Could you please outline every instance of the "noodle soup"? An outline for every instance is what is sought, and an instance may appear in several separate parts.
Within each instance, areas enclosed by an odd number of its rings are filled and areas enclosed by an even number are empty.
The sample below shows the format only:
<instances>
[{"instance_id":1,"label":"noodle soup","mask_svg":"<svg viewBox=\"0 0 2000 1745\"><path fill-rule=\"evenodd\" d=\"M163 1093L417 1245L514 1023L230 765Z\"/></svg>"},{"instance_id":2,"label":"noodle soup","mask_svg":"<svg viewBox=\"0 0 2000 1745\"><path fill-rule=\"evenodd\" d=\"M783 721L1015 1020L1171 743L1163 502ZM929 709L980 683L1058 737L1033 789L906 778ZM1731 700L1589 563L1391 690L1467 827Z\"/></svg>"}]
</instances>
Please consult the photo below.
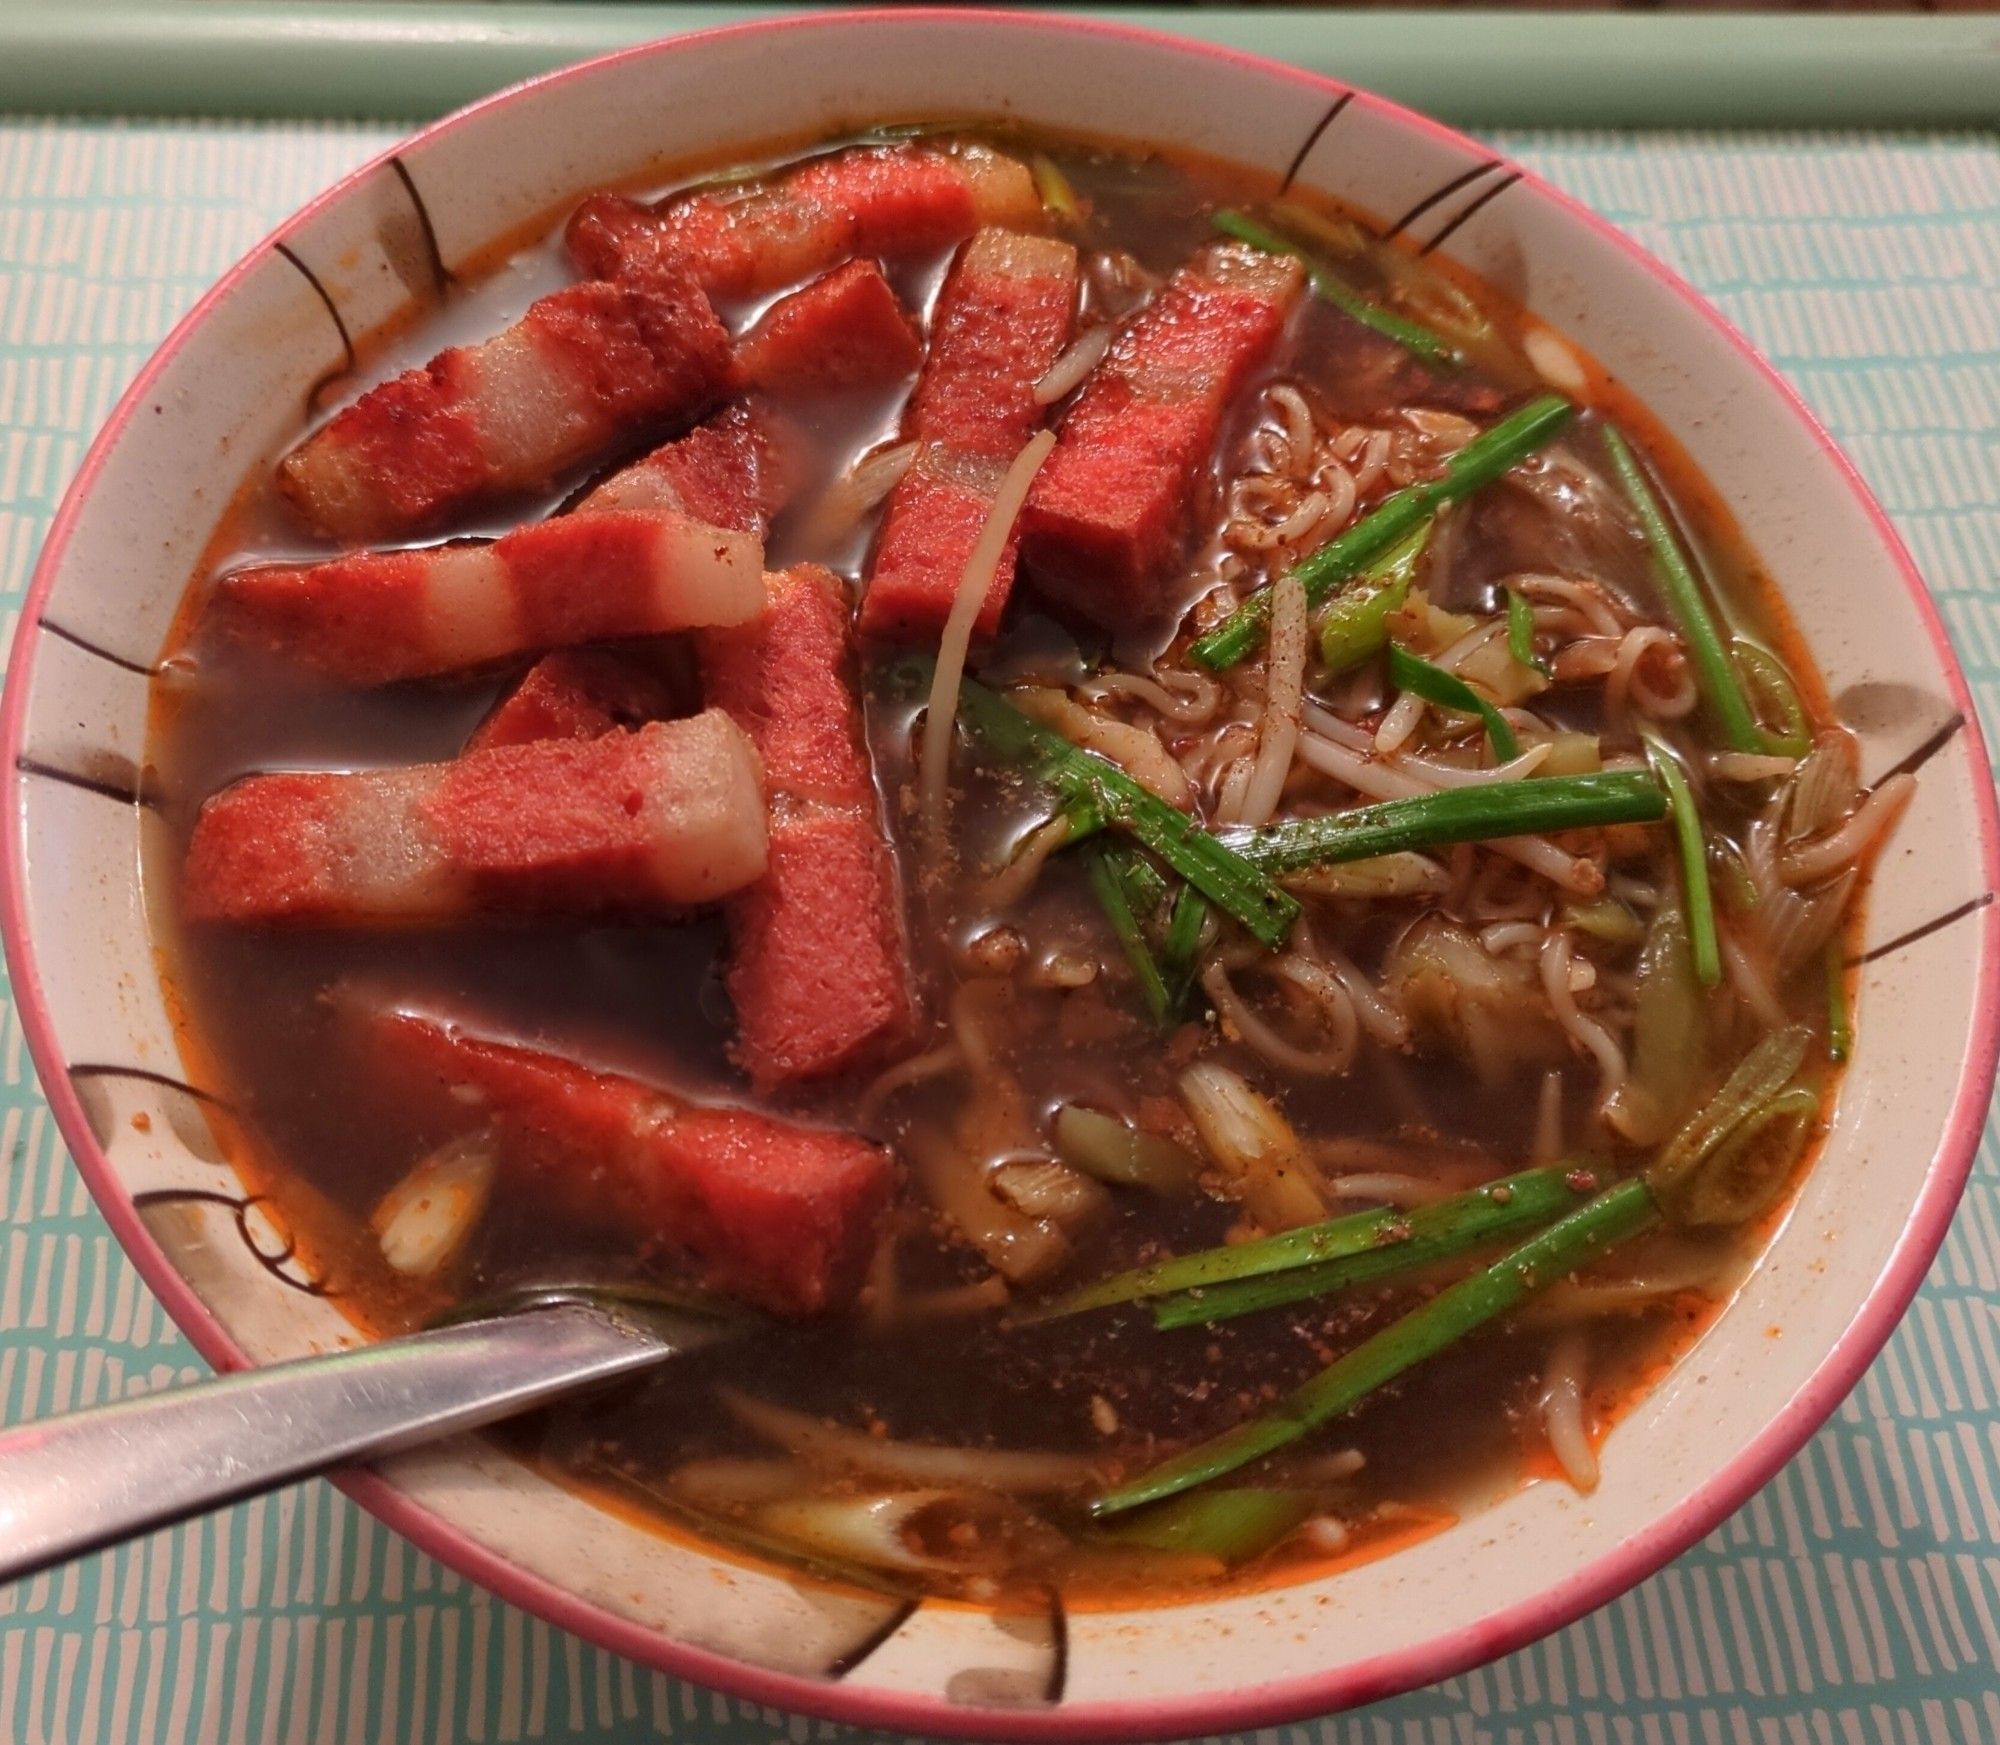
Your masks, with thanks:
<instances>
[{"instance_id":1,"label":"noodle soup","mask_svg":"<svg viewBox=\"0 0 2000 1745\"><path fill-rule=\"evenodd\" d=\"M342 407L253 472L188 598L153 713L169 838L149 871L190 1051L231 1094L224 1139L349 1314L385 1334L554 1284L731 1320L732 1336L643 1382L509 1429L509 1446L618 1505L858 1584L1002 1601L1055 1586L1079 1604L1283 1579L1393 1547L1528 1479L1591 1488L1602 1432L1727 1298L1811 1153L1848 1035L1840 942L1910 778L1869 791L1750 554L1659 432L1559 336L1343 212L1270 198L1260 178L1164 152L940 128L832 145L752 174L587 200L448 314L385 344Z\"/></svg>"}]
</instances>

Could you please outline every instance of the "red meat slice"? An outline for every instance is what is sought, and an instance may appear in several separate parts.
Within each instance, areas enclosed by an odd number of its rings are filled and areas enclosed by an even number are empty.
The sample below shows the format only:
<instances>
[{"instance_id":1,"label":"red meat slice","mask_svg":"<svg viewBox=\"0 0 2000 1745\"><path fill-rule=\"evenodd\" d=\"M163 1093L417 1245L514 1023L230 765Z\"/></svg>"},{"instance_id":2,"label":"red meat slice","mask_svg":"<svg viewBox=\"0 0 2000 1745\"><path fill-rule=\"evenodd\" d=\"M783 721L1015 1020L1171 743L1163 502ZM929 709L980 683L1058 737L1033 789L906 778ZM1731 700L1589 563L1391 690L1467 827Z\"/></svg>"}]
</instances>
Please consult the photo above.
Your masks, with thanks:
<instances>
[{"instance_id":1,"label":"red meat slice","mask_svg":"<svg viewBox=\"0 0 2000 1745\"><path fill-rule=\"evenodd\" d=\"M738 1058L761 1091L823 1078L876 1063L911 1037L915 1021L896 867L881 824L859 706L848 681L849 635L845 592L830 571L804 566L769 578L770 604L757 624L702 637L702 664L708 699L734 719L757 747L773 800L767 875L728 905L731 955L727 981L739 1020Z\"/></svg>"},{"instance_id":2,"label":"red meat slice","mask_svg":"<svg viewBox=\"0 0 2000 1745\"><path fill-rule=\"evenodd\" d=\"M1070 340L1078 274L1075 251L1064 243L987 229L966 245L939 293L930 351L913 399L909 434L921 443L915 463L888 498L860 620L864 635L898 642L937 640L1005 468L1044 419L1033 390ZM996 631L1014 579L1015 543L1009 541L976 623L979 635Z\"/></svg>"},{"instance_id":3,"label":"red meat slice","mask_svg":"<svg viewBox=\"0 0 2000 1745\"><path fill-rule=\"evenodd\" d=\"M376 1018L374 1039L384 1067L400 1079L434 1091L439 1109L494 1130L507 1164L532 1169L546 1186L585 1213L639 1228L645 1240L686 1253L709 1287L781 1314L809 1316L851 1301L876 1242L894 1183L889 1153L858 1137L792 1123L740 1108L697 1105L629 1077L597 1072L558 1054L479 1038L432 1017L397 1011Z\"/></svg>"},{"instance_id":4,"label":"red meat slice","mask_svg":"<svg viewBox=\"0 0 2000 1745\"><path fill-rule=\"evenodd\" d=\"M316 564L262 566L232 573L219 581L213 606L228 632L352 684L374 684L461 670L546 648L749 620L762 606L762 546L758 536L719 528L673 511L577 513L523 526L493 542L352 554Z\"/></svg>"},{"instance_id":5,"label":"red meat slice","mask_svg":"<svg viewBox=\"0 0 2000 1745\"><path fill-rule=\"evenodd\" d=\"M736 358L745 381L774 393L817 393L891 383L913 374L922 356L922 344L890 285L873 261L854 260L776 302L737 344Z\"/></svg>"},{"instance_id":6,"label":"red meat slice","mask_svg":"<svg viewBox=\"0 0 2000 1745\"><path fill-rule=\"evenodd\" d=\"M1225 410L1250 374L1268 357L1301 292L1304 273L1298 262L1225 243L1202 251L1173 277L1117 339L1064 418L1056 448L1036 478L1021 520L1025 560L1051 597L1110 629L1150 615L1154 586L1180 555L1198 480L1214 449Z\"/></svg>"},{"instance_id":7,"label":"red meat slice","mask_svg":"<svg viewBox=\"0 0 2000 1745\"><path fill-rule=\"evenodd\" d=\"M710 525L763 536L796 487L795 435L779 415L765 405L735 405L613 475L576 505L577 514L613 510L675 510Z\"/></svg>"},{"instance_id":8,"label":"red meat slice","mask_svg":"<svg viewBox=\"0 0 2000 1745\"><path fill-rule=\"evenodd\" d=\"M244 778L203 803L181 877L183 909L189 920L326 925L429 923L524 914L669 913L727 896L761 877L767 862L766 808L754 751L742 733L721 711L582 740L550 740L472 752L450 763L358 772L275 773Z\"/></svg>"},{"instance_id":9,"label":"red meat slice","mask_svg":"<svg viewBox=\"0 0 2000 1745\"><path fill-rule=\"evenodd\" d=\"M630 657L604 650L562 650L540 659L487 716L466 743L467 753L551 739L591 739L617 728L634 727L666 716L673 704L671 689L662 675Z\"/></svg>"},{"instance_id":10,"label":"red meat slice","mask_svg":"<svg viewBox=\"0 0 2000 1745\"><path fill-rule=\"evenodd\" d=\"M593 195L574 214L565 233L569 252L581 271L602 278L642 277L662 269L688 271L713 296L740 296L780 288L851 258L915 254L949 247L984 225L1026 225L1039 219L1041 208L1028 168L1015 160L976 145L943 148L905 144L850 149L808 161L750 193L697 191L650 208L617 195Z\"/></svg>"},{"instance_id":11,"label":"red meat slice","mask_svg":"<svg viewBox=\"0 0 2000 1745\"><path fill-rule=\"evenodd\" d=\"M655 272L641 281L577 285L536 301L516 325L478 345L447 350L429 363L371 389L285 457L278 469L278 485L317 530L351 543L406 535L437 526L471 504L496 496L545 488L564 472L649 427L690 417L731 388L736 378L727 335L701 291L683 275Z\"/></svg>"}]
</instances>

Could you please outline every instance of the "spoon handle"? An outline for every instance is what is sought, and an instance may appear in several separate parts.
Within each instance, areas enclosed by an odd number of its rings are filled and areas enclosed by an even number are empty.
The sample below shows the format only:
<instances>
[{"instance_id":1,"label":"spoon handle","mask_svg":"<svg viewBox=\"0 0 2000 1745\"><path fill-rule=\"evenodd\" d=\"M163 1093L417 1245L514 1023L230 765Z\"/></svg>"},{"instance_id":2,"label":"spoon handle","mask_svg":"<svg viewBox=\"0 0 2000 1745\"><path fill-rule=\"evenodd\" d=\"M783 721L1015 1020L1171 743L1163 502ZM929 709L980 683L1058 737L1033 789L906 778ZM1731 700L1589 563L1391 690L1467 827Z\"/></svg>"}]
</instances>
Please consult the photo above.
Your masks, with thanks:
<instances>
[{"instance_id":1,"label":"spoon handle","mask_svg":"<svg viewBox=\"0 0 2000 1745\"><path fill-rule=\"evenodd\" d=\"M576 1389L632 1372L673 1355L680 1345L580 1304L567 1303L225 1376L0 1431L0 1583L349 1460L381 1455L498 1420Z\"/></svg>"}]
</instances>

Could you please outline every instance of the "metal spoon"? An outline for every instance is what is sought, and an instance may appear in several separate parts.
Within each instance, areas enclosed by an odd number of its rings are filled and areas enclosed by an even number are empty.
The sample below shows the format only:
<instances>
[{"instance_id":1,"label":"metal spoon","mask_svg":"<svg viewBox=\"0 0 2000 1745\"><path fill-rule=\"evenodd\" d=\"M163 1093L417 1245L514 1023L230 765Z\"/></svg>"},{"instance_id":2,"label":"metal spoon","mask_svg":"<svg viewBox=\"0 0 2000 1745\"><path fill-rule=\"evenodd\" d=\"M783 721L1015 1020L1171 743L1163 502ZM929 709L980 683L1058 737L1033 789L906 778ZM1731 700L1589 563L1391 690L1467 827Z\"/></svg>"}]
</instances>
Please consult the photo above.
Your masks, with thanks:
<instances>
[{"instance_id":1,"label":"metal spoon","mask_svg":"<svg viewBox=\"0 0 2000 1745\"><path fill-rule=\"evenodd\" d=\"M0 1582L24 1577L53 1564L329 1468L482 1426L592 1385L633 1373L723 1336L730 1324L660 1311L622 1312L558 1291L523 1299L523 1309L331 1354L278 1364L0 1431Z\"/></svg>"}]
</instances>

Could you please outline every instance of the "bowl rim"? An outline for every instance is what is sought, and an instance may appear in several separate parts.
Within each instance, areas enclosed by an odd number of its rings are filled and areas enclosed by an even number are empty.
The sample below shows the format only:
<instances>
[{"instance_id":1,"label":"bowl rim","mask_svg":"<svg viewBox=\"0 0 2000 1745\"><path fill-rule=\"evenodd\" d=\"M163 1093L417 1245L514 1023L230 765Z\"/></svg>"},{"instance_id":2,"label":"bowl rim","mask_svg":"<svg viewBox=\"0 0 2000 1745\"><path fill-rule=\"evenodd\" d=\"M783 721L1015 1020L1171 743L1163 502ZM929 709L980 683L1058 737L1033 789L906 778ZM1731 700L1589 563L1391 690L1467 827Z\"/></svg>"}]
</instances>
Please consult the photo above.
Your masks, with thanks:
<instances>
[{"instance_id":1,"label":"bowl rim","mask_svg":"<svg viewBox=\"0 0 2000 1745\"><path fill-rule=\"evenodd\" d=\"M961 1737L1066 1740L1168 1739L1278 1725L1378 1700L1457 1674L1529 1644L1616 1597L1701 1540L1792 1458L1858 1381L1905 1313L1943 1239L1976 1157L2000 1056L2000 903L1988 903L1979 919L1977 984L1982 991L1947 1120L1921 1188L1863 1305L1797 1390L1722 1470L1635 1536L1501 1613L1345 1667L1202 1696L1067 1704L1040 1711L971 1706L763 1669L686 1643L588 1602L471 1539L370 1469L327 1475L375 1518L498 1597L649 1667L753 1702L857 1726ZM519 82L424 126L350 171L268 233L192 305L140 370L94 438L51 523L20 609L0 712L0 765L17 784L42 610L108 457L176 353L264 255L395 157L521 99L620 64L723 38L917 24L968 30L997 23L1222 61L1334 100L1349 97L1399 126L1460 150L1476 144L1465 135L1371 92L1262 56L1134 24L1001 9L924 6L802 13L653 38ZM63 1064L28 922L24 810L18 786L12 803L0 808L0 933L25 1041L58 1128L111 1232L181 1331L218 1372L246 1368L247 1360L150 1234L93 1135ZM1673 270L1591 209L1520 165L1478 145L1527 187L1681 298L1789 409L1864 514L1897 569L1963 723L1964 749L1978 771L1987 767L1984 737L1964 673L1922 575L1875 496L1798 393L1735 326ZM1973 783L1984 890L2000 889L2000 805L1990 782Z\"/></svg>"}]
</instances>

